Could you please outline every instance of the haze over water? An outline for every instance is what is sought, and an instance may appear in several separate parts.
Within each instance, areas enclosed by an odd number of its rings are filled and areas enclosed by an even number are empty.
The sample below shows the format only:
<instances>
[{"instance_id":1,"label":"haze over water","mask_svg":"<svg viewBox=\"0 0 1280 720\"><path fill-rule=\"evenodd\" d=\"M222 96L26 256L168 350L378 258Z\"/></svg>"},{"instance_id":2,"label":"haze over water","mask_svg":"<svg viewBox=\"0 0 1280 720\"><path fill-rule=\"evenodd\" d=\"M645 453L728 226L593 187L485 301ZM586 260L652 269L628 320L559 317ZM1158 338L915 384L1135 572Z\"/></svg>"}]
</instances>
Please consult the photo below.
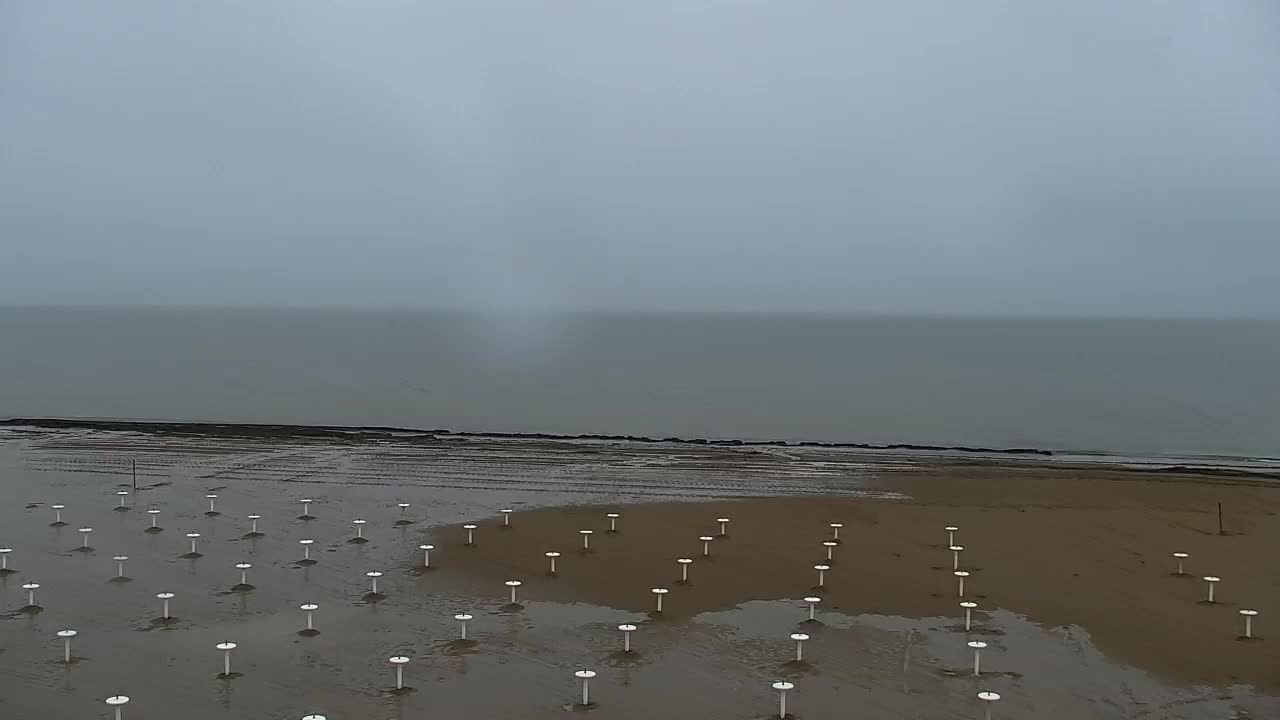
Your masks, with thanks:
<instances>
[{"instance_id":1,"label":"haze over water","mask_svg":"<svg viewBox=\"0 0 1280 720\"><path fill-rule=\"evenodd\" d=\"M879 317L829 315L472 313L419 311L2 308L0 312L0 417L86 417L159 420L390 426L498 432L540 432L1038 448L1130 454L1193 454L1276 457L1280 446L1280 320L1111 320Z\"/></svg>"}]
</instances>

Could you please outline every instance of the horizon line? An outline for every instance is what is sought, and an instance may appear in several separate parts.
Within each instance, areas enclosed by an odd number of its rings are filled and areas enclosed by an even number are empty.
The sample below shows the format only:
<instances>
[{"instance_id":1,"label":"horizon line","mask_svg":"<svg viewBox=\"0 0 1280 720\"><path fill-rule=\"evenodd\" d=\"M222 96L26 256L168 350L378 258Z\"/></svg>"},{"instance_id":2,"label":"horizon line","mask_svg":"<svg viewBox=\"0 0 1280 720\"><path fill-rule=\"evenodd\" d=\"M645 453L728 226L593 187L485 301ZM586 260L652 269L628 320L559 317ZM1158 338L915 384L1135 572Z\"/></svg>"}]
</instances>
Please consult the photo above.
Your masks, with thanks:
<instances>
[{"instance_id":1,"label":"horizon line","mask_svg":"<svg viewBox=\"0 0 1280 720\"><path fill-rule=\"evenodd\" d=\"M624 308L517 307L426 305L364 305L212 304L190 303L155 304L121 302L99 303L24 303L0 302L0 310L111 310L292 311L438 313L512 315L611 316L631 315L744 316L785 316L944 319L961 320L993 319L1058 320L1137 320L1160 321L1193 320L1205 321L1280 320L1280 314L1246 314L1232 315L1210 314L1164 314L1041 312L955 312L870 309L836 310L810 309L781 310L756 308Z\"/></svg>"}]
</instances>

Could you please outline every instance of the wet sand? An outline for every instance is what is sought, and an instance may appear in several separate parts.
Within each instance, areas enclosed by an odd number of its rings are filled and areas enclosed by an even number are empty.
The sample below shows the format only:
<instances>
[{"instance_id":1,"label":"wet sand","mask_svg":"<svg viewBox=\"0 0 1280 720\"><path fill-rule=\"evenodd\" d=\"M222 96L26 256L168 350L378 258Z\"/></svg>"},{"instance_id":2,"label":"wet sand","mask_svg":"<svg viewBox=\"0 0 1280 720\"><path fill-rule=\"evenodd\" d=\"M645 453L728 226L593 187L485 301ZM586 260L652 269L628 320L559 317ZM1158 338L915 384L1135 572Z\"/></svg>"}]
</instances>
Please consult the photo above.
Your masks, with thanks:
<instances>
[{"instance_id":1,"label":"wet sand","mask_svg":"<svg viewBox=\"0 0 1280 720\"><path fill-rule=\"evenodd\" d=\"M936 477L918 473L894 479L893 488L908 490L912 500L865 498L780 498L697 504L666 503L541 509L514 515L509 530L493 517L480 523L474 546L465 547L465 530L455 525L434 533L436 544L454 550L436 572L472 592L501 595L504 579L522 579L524 596L561 602L582 601L646 613L656 608L651 588L667 587L662 622L683 622L704 612L727 610L748 601L822 595L822 611L962 620L946 525L959 526L960 569L968 572L966 598L979 603L978 622L993 608L1016 612L1043 626L1082 626L1108 657L1146 669L1174 683L1280 685L1280 642L1242 642L1241 608L1257 609L1256 635L1265 636L1269 618L1280 617L1280 580L1263 559L1279 540L1280 491L1267 487L1226 486L1217 482L1132 480L1121 473L1096 472L1084 479L1072 473L985 468L970 472L955 468ZM813 565L825 563L831 522L844 524L821 592ZM1230 535L1217 535L1216 502L1227 506ZM1206 603L1205 575L1221 576L1212 606ZM1175 550L1189 553L1185 576L1176 576ZM561 551L556 576L550 576L546 550ZM678 557L690 558L690 583L682 585ZM583 553L579 529L593 529L590 552ZM607 532L609 511L621 512L617 534ZM719 537L718 517L729 517L728 536ZM704 558L702 536L716 537Z\"/></svg>"},{"instance_id":2,"label":"wet sand","mask_svg":"<svg viewBox=\"0 0 1280 720\"><path fill-rule=\"evenodd\" d=\"M788 706L798 717L980 717L979 688L1002 693L996 717L1079 718L1277 716L1278 647L1267 631L1280 616L1277 581L1264 552L1276 544L1277 491L1262 481L1024 465L981 465L791 450L778 454L709 449L563 446L555 443L459 443L423 448L381 443L147 437L139 434L46 431L0 433L0 541L17 573L0 578L0 717L109 717L102 698L120 692L133 696L125 717L296 718L313 711L340 718L457 716L564 717L579 691L573 670L594 668L592 715L611 718L764 718L777 708L769 682L784 676L797 684ZM943 525L957 524L971 593L980 605L974 634L963 633ZM845 524L816 625L803 623L829 521ZM141 465L140 490L128 512L112 511L132 458ZM1259 609L1256 642L1239 641L1241 607ZM391 692L395 654L408 654L407 695ZM74 627L77 662L64 667L56 631ZM729 537L714 540L706 560L696 536L715 532L719 515L730 516ZM967 639L987 640L983 677L973 678ZM472 612L472 646L457 645L456 611ZM1217 606L1199 605L1208 572L1221 576ZM231 679L220 678L223 640L238 642ZM318 602L315 637L301 636L304 602ZM620 655L622 622L637 624L634 656ZM804 666L790 663L797 629L810 634ZM1186 550L1191 578L1170 577L1173 550ZM174 623L157 623L160 591L172 591ZM381 571L382 602L366 602L369 570ZM663 617L649 617L657 585L670 588ZM421 572L421 542L434 542L436 571ZM507 608L507 579L521 579L520 610ZM127 583L111 582L117 553L128 553ZM301 538L314 538L315 566L300 567ZM678 556L693 557L690 586L678 586ZM18 613L34 580L42 613ZM191 529L200 531L201 558L183 559ZM93 526L91 553L76 552L81 524ZM50 527L52 502L65 502L67 527ZM560 550L559 577L547 577L545 550ZM593 554L579 555L579 528L592 528ZM314 520L297 520L303 495L315 496ZM1229 536L1216 535L1216 502L1224 502ZM478 523L476 547L464 547L461 523ZM253 591L232 592L246 560ZM261 513L262 538L245 538L253 512ZM144 533L153 504L165 532ZM607 509L618 509L620 534L607 534ZM512 530L499 530L502 507L515 507ZM218 493L219 516L205 516L209 490ZM397 526L399 501L410 502L409 525ZM348 543L362 516L367 544Z\"/></svg>"}]
</instances>

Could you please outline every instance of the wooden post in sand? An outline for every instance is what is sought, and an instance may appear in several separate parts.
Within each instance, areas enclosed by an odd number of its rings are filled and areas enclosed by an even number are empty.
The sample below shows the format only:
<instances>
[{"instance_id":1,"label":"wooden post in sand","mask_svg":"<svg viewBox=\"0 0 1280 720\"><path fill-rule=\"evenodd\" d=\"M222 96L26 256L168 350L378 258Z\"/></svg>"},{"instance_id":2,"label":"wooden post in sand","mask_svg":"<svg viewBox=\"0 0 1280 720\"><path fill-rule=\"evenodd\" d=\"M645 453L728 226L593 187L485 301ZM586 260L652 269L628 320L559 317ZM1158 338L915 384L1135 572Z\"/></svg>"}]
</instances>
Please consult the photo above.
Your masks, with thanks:
<instances>
[{"instance_id":1,"label":"wooden post in sand","mask_svg":"<svg viewBox=\"0 0 1280 720\"><path fill-rule=\"evenodd\" d=\"M216 645L216 649L223 653L223 672L217 677L228 678L232 678L231 667L231 653L238 645L233 642L224 642Z\"/></svg>"},{"instance_id":2,"label":"wooden post in sand","mask_svg":"<svg viewBox=\"0 0 1280 720\"><path fill-rule=\"evenodd\" d=\"M1218 535L1226 535L1224 527L1223 520L1222 503L1218 501L1217 505L1218 523Z\"/></svg>"},{"instance_id":3,"label":"wooden post in sand","mask_svg":"<svg viewBox=\"0 0 1280 720\"><path fill-rule=\"evenodd\" d=\"M1189 557L1189 554L1184 552L1174 552L1173 555L1177 560L1177 569L1174 575L1179 576L1183 576L1187 575L1184 570L1184 560Z\"/></svg>"},{"instance_id":4,"label":"wooden post in sand","mask_svg":"<svg viewBox=\"0 0 1280 720\"><path fill-rule=\"evenodd\" d=\"M971 641L966 644L973 650L973 675L976 677L981 675L980 666L980 660L981 650L987 647L987 643L980 641Z\"/></svg>"},{"instance_id":5,"label":"wooden post in sand","mask_svg":"<svg viewBox=\"0 0 1280 720\"><path fill-rule=\"evenodd\" d=\"M122 716L122 706L128 703L130 699L128 696L120 695L116 695L110 697L105 700L106 704L114 709L115 715L115 720L121 720Z\"/></svg>"},{"instance_id":6,"label":"wooden post in sand","mask_svg":"<svg viewBox=\"0 0 1280 720\"><path fill-rule=\"evenodd\" d=\"M999 701L1001 697L998 693L988 691L984 691L977 694L978 699L984 703L985 707L985 720L992 720L992 714L991 707L994 702Z\"/></svg>"},{"instance_id":7,"label":"wooden post in sand","mask_svg":"<svg viewBox=\"0 0 1280 720\"><path fill-rule=\"evenodd\" d=\"M631 633L637 630L637 626L630 624L621 624L617 628L624 633L623 653L628 653L632 652L630 639Z\"/></svg>"},{"instance_id":8,"label":"wooden post in sand","mask_svg":"<svg viewBox=\"0 0 1280 720\"><path fill-rule=\"evenodd\" d=\"M394 656L389 658L389 662L395 666L396 672L396 691L403 691L405 688L403 681L403 673L404 665L410 662L410 658L406 656Z\"/></svg>"},{"instance_id":9,"label":"wooden post in sand","mask_svg":"<svg viewBox=\"0 0 1280 720\"><path fill-rule=\"evenodd\" d=\"M136 495L137 489L137 471L136 460L131 460L132 480L132 486L134 494Z\"/></svg>"},{"instance_id":10,"label":"wooden post in sand","mask_svg":"<svg viewBox=\"0 0 1280 720\"><path fill-rule=\"evenodd\" d=\"M587 707L591 706L589 692L589 681L597 675L594 671L584 669L576 672L574 676L581 680L582 696L582 700L581 707Z\"/></svg>"},{"instance_id":11,"label":"wooden post in sand","mask_svg":"<svg viewBox=\"0 0 1280 720\"><path fill-rule=\"evenodd\" d=\"M314 603L309 603L299 606L306 614L306 628L300 634L312 635L319 634L319 631L315 630L313 620L313 613L318 609L318 605Z\"/></svg>"},{"instance_id":12,"label":"wooden post in sand","mask_svg":"<svg viewBox=\"0 0 1280 720\"><path fill-rule=\"evenodd\" d=\"M803 643L809 639L809 635L802 633L794 633L789 636L796 644L795 662L799 663L803 661Z\"/></svg>"},{"instance_id":13,"label":"wooden post in sand","mask_svg":"<svg viewBox=\"0 0 1280 720\"><path fill-rule=\"evenodd\" d=\"M460 623L460 640L464 641L468 641L467 632L467 626L469 621L474 618L471 614L463 613L455 614L454 618Z\"/></svg>"},{"instance_id":14,"label":"wooden post in sand","mask_svg":"<svg viewBox=\"0 0 1280 720\"><path fill-rule=\"evenodd\" d=\"M1242 639L1253 640L1252 627L1252 618L1258 615L1258 611L1251 609L1240 609L1239 614L1245 619L1245 629Z\"/></svg>"},{"instance_id":15,"label":"wooden post in sand","mask_svg":"<svg viewBox=\"0 0 1280 720\"><path fill-rule=\"evenodd\" d=\"M830 566L823 564L818 564L813 566L818 573L818 584L813 589L821 592L825 592L825 573L830 570Z\"/></svg>"},{"instance_id":16,"label":"wooden post in sand","mask_svg":"<svg viewBox=\"0 0 1280 720\"><path fill-rule=\"evenodd\" d=\"M77 635L77 631L69 629L65 629L57 632L57 636L63 639L64 643L64 664L70 664L72 660L71 649L71 639Z\"/></svg>"},{"instance_id":17,"label":"wooden post in sand","mask_svg":"<svg viewBox=\"0 0 1280 720\"><path fill-rule=\"evenodd\" d=\"M1210 576L1206 576L1203 578L1207 585L1207 598L1206 603L1211 604L1215 603L1214 594L1215 596L1214 590L1215 584L1220 581L1220 577Z\"/></svg>"},{"instance_id":18,"label":"wooden post in sand","mask_svg":"<svg viewBox=\"0 0 1280 720\"><path fill-rule=\"evenodd\" d=\"M786 681L780 681L772 683L772 688L779 692L779 710L778 717L782 720L786 718L786 697L787 691L794 689L794 684Z\"/></svg>"},{"instance_id":19,"label":"wooden post in sand","mask_svg":"<svg viewBox=\"0 0 1280 720\"><path fill-rule=\"evenodd\" d=\"M814 596L804 597L804 601L808 606L808 622L816 622L816 605L821 602L821 598Z\"/></svg>"}]
</instances>

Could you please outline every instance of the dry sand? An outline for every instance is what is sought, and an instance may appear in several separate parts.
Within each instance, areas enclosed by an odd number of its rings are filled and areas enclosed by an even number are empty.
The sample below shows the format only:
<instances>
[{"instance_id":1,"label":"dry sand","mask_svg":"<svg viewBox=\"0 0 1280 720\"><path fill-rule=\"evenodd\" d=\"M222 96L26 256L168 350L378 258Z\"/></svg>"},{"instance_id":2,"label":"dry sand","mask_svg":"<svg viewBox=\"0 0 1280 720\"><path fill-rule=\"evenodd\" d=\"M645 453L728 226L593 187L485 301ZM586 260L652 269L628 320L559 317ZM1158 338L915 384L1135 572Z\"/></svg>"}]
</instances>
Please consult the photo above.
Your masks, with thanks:
<instances>
[{"instance_id":1,"label":"dry sand","mask_svg":"<svg viewBox=\"0 0 1280 720\"><path fill-rule=\"evenodd\" d=\"M442 562L439 574L452 580L481 579L467 591L501 593L503 579L521 579L525 596L560 601L583 601L645 613L655 608L651 587L668 587L663 620L677 623L707 611L728 609L748 601L799 597L814 591L833 521L844 524L820 607L842 613L961 618L945 526L959 526L960 569L971 572L965 594L985 611L1001 607L1048 626L1081 625L1111 658L1150 670L1175 683L1280 685L1280 642L1242 642L1240 608L1258 609L1257 636L1266 636L1270 618L1280 619L1280 579L1264 558L1280 540L1280 490L1267 486L1234 485L1214 479L1155 479L1124 473L953 467L949 471L895 476L890 486L910 493L912 500L837 497L756 499L704 504L659 503L624 507L588 506L534 510L516 515L504 531L501 519L488 519L478 528L476 544ZM456 525L433 534L441 547L463 549L466 532ZM718 536L720 516L729 517L728 536L714 540L705 559L700 536ZM1205 575L1221 576L1213 606L1206 603ZM692 558L689 585L681 585L677 557ZM1228 535L1217 534L1216 502L1224 502ZM556 578L548 575L547 549L562 552ZM1189 552L1185 576L1176 577L1174 551ZM609 534L606 511L622 512L618 534ZM582 553L578 529L593 529L590 553Z\"/></svg>"},{"instance_id":2,"label":"dry sand","mask_svg":"<svg viewBox=\"0 0 1280 720\"><path fill-rule=\"evenodd\" d=\"M1264 482L1075 468L912 461L847 453L511 443L399 444L40 431L0 433L0 546L11 546L13 574L0 578L0 718L110 717L102 699L120 691L133 697L124 717L293 718L319 711L331 718L564 717L578 692L573 670L595 668L593 715L604 718L764 718L777 706L768 683L783 676L797 683L789 708L800 717L980 718L979 688L1003 694L996 717L1081 718L1280 716L1277 643L1268 630L1280 619L1275 575L1267 560L1276 540L1277 490ZM801 624L829 521L846 523L817 625ZM981 605L974 634L963 633L943 525L956 523L971 592ZM133 510L114 512L116 489L129 486L128 460L144 468ZM712 542L712 559L700 559L699 534L714 533L719 515L730 516L729 537ZM404 674L414 693L393 694L390 655L413 657ZM1239 641L1241 607L1259 609L1256 642ZM982 678L972 678L967 639L987 640ZM454 612L471 611L473 646L458 646ZM237 641L232 679L218 678L223 640ZM62 665L58 629L76 628L73 665ZM297 635L306 620L298 604L318 602L316 637ZM636 623L635 655L619 655L621 622ZM39 582L40 614L19 613L29 581ZM365 602L369 570L383 570L381 603ZM1216 606L1199 605L1209 572L1222 577ZM1171 577L1173 550L1186 550L1192 579ZM797 629L810 634L804 666L790 663ZM175 592L172 624L154 623L165 590ZM648 617L657 585L671 588L662 618ZM522 610L505 609L508 579L520 579ZM300 538L316 538L313 567L299 567ZM675 584L681 555L695 557L688 588ZM111 583L117 553L127 553L129 583ZM419 572L423 541L435 542L434 572ZM93 526L92 553L75 552L81 524ZM233 592L242 559L251 563L249 592ZM367 545L349 544L355 517L366 518ZM162 534L144 533L151 504L161 508ZM184 559L190 529L199 530L202 558ZM463 548L460 524L478 522L477 546ZM561 551L559 578L548 578L544 551ZM50 527L52 502L65 502L67 527ZM296 520L304 494L316 497L313 521ZM594 553L579 556L579 528L592 528ZM244 538L252 512L262 513L262 538ZM1216 502L1224 502L1229 535L1216 535ZM512 530L498 530L500 507L515 506ZM218 492L220 516L206 517L205 492ZM618 535L606 534L605 511L621 511ZM412 502L409 526L395 526L400 500Z\"/></svg>"}]
</instances>

